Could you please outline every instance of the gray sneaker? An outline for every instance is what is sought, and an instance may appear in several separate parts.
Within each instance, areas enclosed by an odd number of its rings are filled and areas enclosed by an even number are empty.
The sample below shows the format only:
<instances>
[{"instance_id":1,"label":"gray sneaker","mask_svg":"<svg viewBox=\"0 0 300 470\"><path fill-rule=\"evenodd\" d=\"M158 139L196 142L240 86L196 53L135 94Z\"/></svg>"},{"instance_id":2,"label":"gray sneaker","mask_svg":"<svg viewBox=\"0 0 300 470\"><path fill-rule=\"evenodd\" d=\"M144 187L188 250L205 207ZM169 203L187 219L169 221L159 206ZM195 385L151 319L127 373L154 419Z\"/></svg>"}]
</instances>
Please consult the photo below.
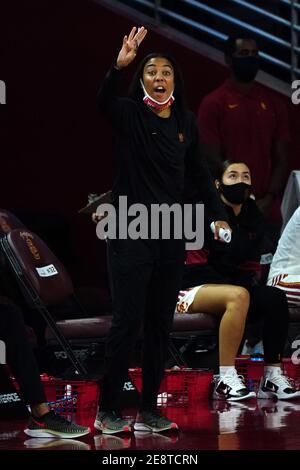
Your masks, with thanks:
<instances>
[{"instance_id":1,"label":"gray sneaker","mask_svg":"<svg viewBox=\"0 0 300 470\"><path fill-rule=\"evenodd\" d=\"M98 411L94 424L95 428L105 434L112 434L126 432L131 432L131 427L130 423L122 418L119 414L114 411L108 412L102 411Z\"/></svg>"},{"instance_id":2,"label":"gray sneaker","mask_svg":"<svg viewBox=\"0 0 300 470\"><path fill-rule=\"evenodd\" d=\"M138 413L134 426L134 431L146 431L159 432L169 430L178 430L178 425L174 422L156 412L147 411L143 411Z\"/></svg>"},{"instance_id":3,"label":"gray sneaker","mask_svg":"<svg viewBox=\"0 0 300 470\"><path fill-rule=\"evenodd\" d=\"M71 439L82 436L87 435L91 430L87 427L78 425L51 410L43 416L38 418L31 416L28 425L27 429L24 430L25 433L31 437L44 438L54 437L59 438L67 438Z\"/></svg>"}]
</instances>

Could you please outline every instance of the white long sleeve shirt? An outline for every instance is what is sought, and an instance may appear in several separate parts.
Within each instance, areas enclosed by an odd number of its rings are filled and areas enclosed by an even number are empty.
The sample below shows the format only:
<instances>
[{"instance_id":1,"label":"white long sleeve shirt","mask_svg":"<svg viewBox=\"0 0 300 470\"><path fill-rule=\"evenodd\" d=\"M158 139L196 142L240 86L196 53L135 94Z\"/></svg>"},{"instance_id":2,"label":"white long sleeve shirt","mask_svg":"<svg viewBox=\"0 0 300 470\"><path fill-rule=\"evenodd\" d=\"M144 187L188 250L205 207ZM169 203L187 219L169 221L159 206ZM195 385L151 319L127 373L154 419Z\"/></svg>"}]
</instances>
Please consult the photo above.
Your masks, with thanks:
<instances>
[{"instance_id":1,"label":"white long sleeve shirt","mask_svg":"<svg viewBox=\"0 0 300 470\"><path fill-rule=\"evenodd\" d=\"M268 280L268 285L275 276L282 274L295 275L300 275L300 205L291 217L284 230L279 241L270 269Z\"/></svg>"}]
</instances>

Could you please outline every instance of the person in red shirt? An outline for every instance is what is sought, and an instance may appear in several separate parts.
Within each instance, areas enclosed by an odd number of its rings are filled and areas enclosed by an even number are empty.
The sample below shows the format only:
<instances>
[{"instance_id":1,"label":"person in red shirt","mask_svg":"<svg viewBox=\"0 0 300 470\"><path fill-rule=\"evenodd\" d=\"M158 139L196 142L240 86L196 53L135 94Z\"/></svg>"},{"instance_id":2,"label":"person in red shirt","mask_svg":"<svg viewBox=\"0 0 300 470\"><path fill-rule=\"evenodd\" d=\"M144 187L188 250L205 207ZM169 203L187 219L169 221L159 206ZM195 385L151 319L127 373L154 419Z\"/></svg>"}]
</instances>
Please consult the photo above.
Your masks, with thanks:
<instances>
[{"instance_id":1,"label":"person in red shirt","mask_svg":"<svg viewBox=\"0 0 300 470\"><path fill-rule=\"evenodd\" d=\"M210 166L214 168L223 160L229 159L234 162L242 160L250 169L254 183L253 188L257 203L264 215L269 216L274 220L280 219L279 204L278 196L284 184L288 167L288 158L287 145L289 141L289 132L287 114L285 107L273 92L260 84L254 81L259 68L259 53L256 41L248 36L239 35L228 39L225 48L225 61L231 73L229 78L218 88L206 96L201 103L198 112L198 123L203 151Z\"/></svg>"}]
</instances>

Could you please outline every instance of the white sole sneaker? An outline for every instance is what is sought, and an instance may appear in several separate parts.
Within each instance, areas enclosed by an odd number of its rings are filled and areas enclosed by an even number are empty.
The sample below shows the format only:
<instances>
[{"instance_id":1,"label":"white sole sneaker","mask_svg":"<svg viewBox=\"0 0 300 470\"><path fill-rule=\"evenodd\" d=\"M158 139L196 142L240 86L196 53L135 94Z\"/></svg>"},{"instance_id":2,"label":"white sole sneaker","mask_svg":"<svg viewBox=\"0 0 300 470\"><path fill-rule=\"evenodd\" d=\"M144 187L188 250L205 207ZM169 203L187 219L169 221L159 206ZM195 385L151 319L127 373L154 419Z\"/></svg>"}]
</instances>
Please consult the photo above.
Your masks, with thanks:
<instances>
[{"instance_id":1,"label":"white sole sneaker","mask_svg":"<svg viewBox=\"0 0 300 470\"><path fill-rule=\"evenodd\" d=\"M48 438L69 439L73 439L75 438L84 436L90 433L90 429L88 427L88 430L80 432L74 433L66 433L55 431L40 430L36 429L33 430L28 428L24 430L25 434L31 437L38 438Z\"/></svg>"},{"instance_id":2,"label":"white sole sneaker","mask_svg":"<svg viewBox=\"0 0 300 470\"><path fill-rule=\"evenodd\" d=\"M289 394L277 392L267 391L259 390L257 394L257 398L260 399L272 399L285 400L289 400L293 399L300 398L300 391L297 391L294 393Z\"/></svg>"},{"instance_id":3,"label":"white sole sneaker","mask_svg":"<svg viewBox=\"0 0 300 470\"><path fill-rule=\"evenodd\" d=\"M170 424L172 425L166 425L168 426L158 428L149 426L143 423L135 423L134 425L134 429L135 431L144 432L152 432L156 433L165 431L170 430L178 430L178 425L175 423Z\"/></svg>"},{"instance_id":4,"label":"white sole sneaker","mask_svg":"<svg viewBox=\"0 0 300 470\"><path fill-rule=\"evenodd\" d=\"M237 401L248 400L256 397L256 393L252 391L247 394L247 395L235 397L230 397L226 398L226 401Z\"/></svg>"},{"instance_id":5,"label":"white sole sneaker","mask_svg":"<svg viewBox=\"0 0 300 470\"><path fill-rule=\"evenodd\" d=\"M109 434L126 433L130 433L131 431L131 427L129 423L119 428L114 429L106 427L101 420L97 420L97 418L94 423L94 428L100 431L104 434Z\"/></svg>"}]
</instances>

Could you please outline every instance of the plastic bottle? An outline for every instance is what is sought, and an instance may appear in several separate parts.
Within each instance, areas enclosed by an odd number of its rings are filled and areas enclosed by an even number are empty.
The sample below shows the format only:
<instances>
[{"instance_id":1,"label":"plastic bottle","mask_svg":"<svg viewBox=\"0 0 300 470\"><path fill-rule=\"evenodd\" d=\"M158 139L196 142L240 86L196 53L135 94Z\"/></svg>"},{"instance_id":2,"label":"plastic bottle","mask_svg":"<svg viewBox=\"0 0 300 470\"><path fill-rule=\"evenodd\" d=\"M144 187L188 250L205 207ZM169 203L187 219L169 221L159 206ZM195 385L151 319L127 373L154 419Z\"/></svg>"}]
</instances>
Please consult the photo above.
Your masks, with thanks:
<instances>
[{"instance_id":1,"label":"plastic bottle","mask_svg":"<svg viewBox=\"0 0 300 470\"><path fill-rule=\"evenodd\" d=\"M219 230L219 236L224 242L229 243L230 243L231 239L231 232L229 229L225 229L221 228ZM215 224L213 221L210 225L212 232L215 233Z\"/></svg>"}]
</instances>

